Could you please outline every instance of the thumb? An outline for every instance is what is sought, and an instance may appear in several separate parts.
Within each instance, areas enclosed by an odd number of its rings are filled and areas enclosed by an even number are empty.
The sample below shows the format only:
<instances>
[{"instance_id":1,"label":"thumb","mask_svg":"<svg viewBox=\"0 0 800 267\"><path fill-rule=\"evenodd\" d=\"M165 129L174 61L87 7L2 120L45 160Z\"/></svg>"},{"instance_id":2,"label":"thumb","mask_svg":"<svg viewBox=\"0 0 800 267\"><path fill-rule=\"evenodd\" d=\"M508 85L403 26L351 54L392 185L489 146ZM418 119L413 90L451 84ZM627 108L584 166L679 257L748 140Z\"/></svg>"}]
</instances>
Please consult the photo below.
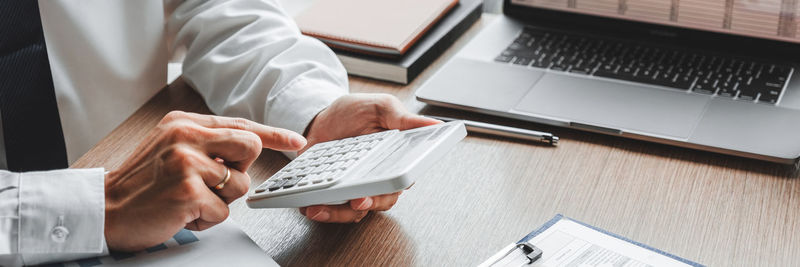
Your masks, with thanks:
<instances>
[{"instance_id":1,"label":"thumb","mask_svg":"<svg viewBox=\"0 0 800 267\"><path fill-rule=\"evenodd\" d=\"M443 122L435 119L429 118L406 112L401 113L396 115L394 119L390 119L387 123L388 129L395 129L404 130L416 128L438 124Z\"/></svg>"}]
</instances>

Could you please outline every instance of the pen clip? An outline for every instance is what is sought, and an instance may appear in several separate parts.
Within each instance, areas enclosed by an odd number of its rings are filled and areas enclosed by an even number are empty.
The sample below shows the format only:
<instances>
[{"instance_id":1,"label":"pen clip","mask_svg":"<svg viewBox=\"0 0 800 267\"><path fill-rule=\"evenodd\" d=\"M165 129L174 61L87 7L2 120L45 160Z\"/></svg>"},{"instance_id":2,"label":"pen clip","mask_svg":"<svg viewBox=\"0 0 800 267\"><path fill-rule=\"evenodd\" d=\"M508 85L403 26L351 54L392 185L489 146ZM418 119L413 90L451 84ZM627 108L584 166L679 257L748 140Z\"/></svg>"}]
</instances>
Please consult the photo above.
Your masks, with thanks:
<instances>
[{"instance_id":1,"label":"pen clip","mask_svg":"<svg viewBox=\"0 0 800 267\"><path fill-rule=\"evenodd\" d=\"M529 265L535 262L541 258L543 251L537 247L533 245L528 244L527 242L523 242L511 247L504 255L500 257L493 263L488 266L493 266L504 259L510 255L516 250L520 250L526 258L528 262L522 265Z\"/></svg>"},{"instance_id":2,"label":"pen clip","mask_svg":"<svg viewBox=\"0 0 800 267\"><path fill-rule=\"evenodd\" d=\"M522 250L523 253L529 261L527 264L531 264L535 262L539 259L540 259L543 253L543 251L537 247L533 245L529 245L528 243L524 242L522 243L517 245L516 248Z\"/></svg>"}]
</instances>

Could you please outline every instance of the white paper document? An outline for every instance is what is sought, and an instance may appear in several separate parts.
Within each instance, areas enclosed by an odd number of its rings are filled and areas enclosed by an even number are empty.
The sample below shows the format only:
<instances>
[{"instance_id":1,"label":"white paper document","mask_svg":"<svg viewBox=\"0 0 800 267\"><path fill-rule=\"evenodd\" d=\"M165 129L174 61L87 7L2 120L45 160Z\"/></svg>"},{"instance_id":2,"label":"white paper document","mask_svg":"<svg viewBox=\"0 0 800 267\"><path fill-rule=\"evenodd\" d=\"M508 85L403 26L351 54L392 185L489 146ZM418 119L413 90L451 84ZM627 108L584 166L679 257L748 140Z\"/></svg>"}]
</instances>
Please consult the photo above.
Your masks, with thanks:
<instances>
[{"instance_id":1,"label":"white paper document","mask_svg":"<svg viewBox=\"0 0 800 267\"><path fill-rule=\"evenodd\" d=\"M173 236L170 240L141 252L133 253L112 253L108 256L61 263L61 266L78 266L82 267L95 266L190 266L194 267L211 266L235 266L239 267L256 266L280 266L254 243L230 218L229 219L222 223L204 231L196 232L183 229Z\"/></svg>"},{"instance_id":2,"label":"white paper document","mask_svg":"<svg viewBox=\"0 0 800 267\"><path fill-rule=\"evenodd\" d=\"M541 249L542 253L540 258L531 264L527 265L529 261L522 251L515 248L517 244L511 244L487 260L480 266L539 266L543 267L560 266L587 267L635 267L658 266L693 266L658 252L615 237L568 219L564 218L525 242Z\"/></svg>"}]
</instances>

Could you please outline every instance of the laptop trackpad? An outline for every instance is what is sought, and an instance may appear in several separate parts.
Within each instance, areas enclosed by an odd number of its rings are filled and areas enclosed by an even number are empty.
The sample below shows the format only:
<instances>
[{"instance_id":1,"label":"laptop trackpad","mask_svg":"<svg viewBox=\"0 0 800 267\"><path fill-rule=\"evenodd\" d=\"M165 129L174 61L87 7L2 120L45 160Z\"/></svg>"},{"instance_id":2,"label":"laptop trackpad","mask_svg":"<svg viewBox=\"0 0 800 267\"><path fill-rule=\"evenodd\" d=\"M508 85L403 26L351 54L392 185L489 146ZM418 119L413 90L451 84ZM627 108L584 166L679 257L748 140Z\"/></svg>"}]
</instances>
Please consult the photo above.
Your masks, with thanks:
<instances>
[{"instance_id":1,"label":"laptop trackpad","mask_svg":"<svg viewBox=\"0 0 800 267\"><path fill-rule=\"evenodd\" d=\"M665 136L687 140L698 121L709 98L704 96L688 94L684 92L647 86L578 77L560 74L548 73L531 89L515 108L514 110L568 120L574 122L616 129L628 132L638 132Z\"/></svg>"}]
</instances>

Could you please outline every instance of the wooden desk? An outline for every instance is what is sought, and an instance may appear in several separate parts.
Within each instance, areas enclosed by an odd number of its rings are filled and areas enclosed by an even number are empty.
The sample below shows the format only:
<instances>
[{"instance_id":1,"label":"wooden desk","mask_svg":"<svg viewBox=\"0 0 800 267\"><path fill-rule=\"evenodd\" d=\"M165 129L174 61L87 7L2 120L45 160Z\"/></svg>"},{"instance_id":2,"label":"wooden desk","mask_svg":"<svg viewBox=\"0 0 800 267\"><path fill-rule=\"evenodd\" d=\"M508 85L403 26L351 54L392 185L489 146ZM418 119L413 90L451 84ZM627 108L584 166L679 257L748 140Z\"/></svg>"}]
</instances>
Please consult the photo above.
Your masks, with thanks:
<instances>
[{"instance_id":1,"label":"wooden desk","mask_svg":"<svg viewBox=\"0 0 800 267\"><path fill-rule=\"evenodd\" d=\"M377 92L395 94L412 110L430 114L458 116L553 132L562 138L558 148L486 136L469 136L410 190L406 191L392 211L369 215L359 224L319 224L304 219L295 209L249 210L241 199L231 204L232 216L261 247L280 264L288 266L346 265L351 266L448 266L477 265L505 245L515 241L559 213L611 231L689 259L713 266L782 266L799 264L800 258L800 185L795 168L758 161L540 125L428 107L414 99L413 93L433 72L429 69L411 85L401 86L353 77L351 83L352 92ZM115 168L124 160L164 114L173 109L200 112L209 112L199 97L179 79L156 96L73 166ZM266 150L249 172L253 178L251 189L289 162L281 154ZM485 16L467 35L472 35L488 22ZM465 38L455 45L463 46Z\"/></svg>"}]
</instances>

